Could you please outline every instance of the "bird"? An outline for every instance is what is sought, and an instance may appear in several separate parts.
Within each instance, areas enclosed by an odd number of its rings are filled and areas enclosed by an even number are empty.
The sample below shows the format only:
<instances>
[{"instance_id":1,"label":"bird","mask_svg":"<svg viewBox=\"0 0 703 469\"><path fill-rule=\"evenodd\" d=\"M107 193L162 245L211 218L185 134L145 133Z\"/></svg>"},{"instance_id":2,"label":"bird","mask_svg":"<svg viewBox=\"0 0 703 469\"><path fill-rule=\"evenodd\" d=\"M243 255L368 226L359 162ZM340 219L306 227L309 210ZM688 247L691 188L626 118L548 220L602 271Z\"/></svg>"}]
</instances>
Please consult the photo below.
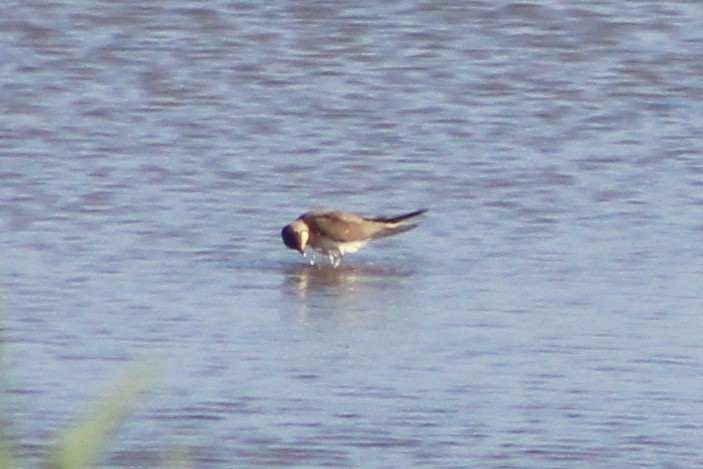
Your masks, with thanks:
<instances>
[{"instance_id":1,"label":"bird","mask_svg":"<svg viewBox=\"0 0 703 469\"><path fill-rule=\"evenodd\" d=\"M369 218L350 212L325 208L317 208L303 214L282 229L281 233L284 244L289 248L298 251L304 256L306 247L310 247L315 251L327 255L333 267L339 267L344 254L356 252L367 244L370 240L394 235L408 231L418 226L417 218L425 213L428 209L422 209L394 217L385 217L381 216Z\"/></svg>"}]
</instances>

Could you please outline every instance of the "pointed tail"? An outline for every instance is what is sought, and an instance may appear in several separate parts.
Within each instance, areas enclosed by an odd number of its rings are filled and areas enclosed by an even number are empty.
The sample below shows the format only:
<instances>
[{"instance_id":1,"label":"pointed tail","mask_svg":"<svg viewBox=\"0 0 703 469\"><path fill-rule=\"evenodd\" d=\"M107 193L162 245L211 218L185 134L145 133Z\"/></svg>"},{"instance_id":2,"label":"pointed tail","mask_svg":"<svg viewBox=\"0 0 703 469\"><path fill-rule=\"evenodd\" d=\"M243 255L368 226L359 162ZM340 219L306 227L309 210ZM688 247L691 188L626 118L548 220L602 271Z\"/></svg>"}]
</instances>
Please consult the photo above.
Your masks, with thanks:
<instances>
[{"instance_id":1,"label":"pointed tail","mask_svg":"<svg viewBox=\"0 0 703 469\"><path fill-rule=\"evenodd\" d=\"M373 218L373 220L385 223L393 224L402 223L410 220L410 219L418 217L426 212L429 209L422 209L413 212L398 216L394 217L379 217Z\"/></svg>"},{"instance_id":2,"label":"pointed tail","mask_svg":"<svg viewBox=\"0 0 703 469\"><path fill-rule=\"evenodd\" d=\"M371 220L382 223L386 226L381 230L373 235L373 238L379 238L394 235L408 231L418 226L418 223L414 219L424 214L429 209L423 209L393 217L376 217Z\"/></svg>"}]
</instances>

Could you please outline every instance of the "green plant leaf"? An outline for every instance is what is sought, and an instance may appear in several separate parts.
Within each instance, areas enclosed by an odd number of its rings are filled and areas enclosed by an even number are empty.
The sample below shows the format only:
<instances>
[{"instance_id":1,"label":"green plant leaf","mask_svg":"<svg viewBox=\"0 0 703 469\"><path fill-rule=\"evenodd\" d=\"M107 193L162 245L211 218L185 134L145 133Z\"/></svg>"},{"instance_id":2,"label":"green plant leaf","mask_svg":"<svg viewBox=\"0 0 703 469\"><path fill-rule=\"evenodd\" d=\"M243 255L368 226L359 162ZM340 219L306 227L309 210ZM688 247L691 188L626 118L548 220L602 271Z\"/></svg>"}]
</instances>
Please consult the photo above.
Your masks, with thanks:
<instances>
[{"instance_id":1,"label":"green plant leaf","mask_svg":"<svg viewBox=\"0 0 703 469\"><path fill-rule=\"evenodd\" d=\"M4 438L2 437L5 435L0 434L0 469L12 469L15 467L11 456L9 452L8 447Z\"/></svg>"},{"instance_id":2,"label":"green plant leaf","mask_svg":"<svg viewBox=\"0 0 703 469\"><path fill-rule=\"evenodd\" d=\"M140 394L144 392L153 379L154 368L142 365L133 370L113 385L105 396L97 400L83 418L79 419L73 428L67 431L50 456L48 467L52 469L81 469L89 467L97 458L104 449L111 434L137 403Z\"/></svg>"}]
</instances>

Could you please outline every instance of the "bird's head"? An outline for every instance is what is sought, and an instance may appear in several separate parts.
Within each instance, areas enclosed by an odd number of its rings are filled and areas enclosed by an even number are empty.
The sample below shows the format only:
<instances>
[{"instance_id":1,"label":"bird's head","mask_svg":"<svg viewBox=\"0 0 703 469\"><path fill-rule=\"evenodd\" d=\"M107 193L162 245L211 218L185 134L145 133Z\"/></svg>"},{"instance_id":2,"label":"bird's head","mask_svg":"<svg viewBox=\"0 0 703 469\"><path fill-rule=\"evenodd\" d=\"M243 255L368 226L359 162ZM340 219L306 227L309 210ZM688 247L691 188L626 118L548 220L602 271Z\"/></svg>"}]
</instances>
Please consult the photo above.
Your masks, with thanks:
<instances>
[{"instance_id":1,"label":"bird's head","mask_svg":"<svg viewBox=\"0 0 703 469\"><path fill-rule=\"evenodd\" d=\"M309 241L310 234L308 226L301 220L296 220L296 221L288 225L282 229L282 238L284 243L288 248L296 250L302 254Z\"/></svg>"}]
</instances>

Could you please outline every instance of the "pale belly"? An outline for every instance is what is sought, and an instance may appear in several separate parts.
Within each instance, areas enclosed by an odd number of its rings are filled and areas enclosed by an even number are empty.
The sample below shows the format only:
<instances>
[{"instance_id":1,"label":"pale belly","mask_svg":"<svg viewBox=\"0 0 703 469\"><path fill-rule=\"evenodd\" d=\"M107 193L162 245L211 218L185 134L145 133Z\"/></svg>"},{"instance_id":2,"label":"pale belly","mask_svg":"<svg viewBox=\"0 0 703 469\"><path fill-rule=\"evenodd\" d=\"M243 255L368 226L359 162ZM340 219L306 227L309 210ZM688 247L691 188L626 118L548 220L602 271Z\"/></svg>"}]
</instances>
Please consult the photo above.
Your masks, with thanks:
<instances>
[{"instance_id":1,"label":"pale belly","mask_svg":"<svg viewBox=\"0 0 703 469\"><path fill-rule=\"evenodd\" d=\"M349 242L337 242L325 238L321 239L317 239L309 244L314 250L327 255L342 256L348 253L352 253L357 251L363 247L368 243L368 240Z\"/></svg>"}]
</instances>

